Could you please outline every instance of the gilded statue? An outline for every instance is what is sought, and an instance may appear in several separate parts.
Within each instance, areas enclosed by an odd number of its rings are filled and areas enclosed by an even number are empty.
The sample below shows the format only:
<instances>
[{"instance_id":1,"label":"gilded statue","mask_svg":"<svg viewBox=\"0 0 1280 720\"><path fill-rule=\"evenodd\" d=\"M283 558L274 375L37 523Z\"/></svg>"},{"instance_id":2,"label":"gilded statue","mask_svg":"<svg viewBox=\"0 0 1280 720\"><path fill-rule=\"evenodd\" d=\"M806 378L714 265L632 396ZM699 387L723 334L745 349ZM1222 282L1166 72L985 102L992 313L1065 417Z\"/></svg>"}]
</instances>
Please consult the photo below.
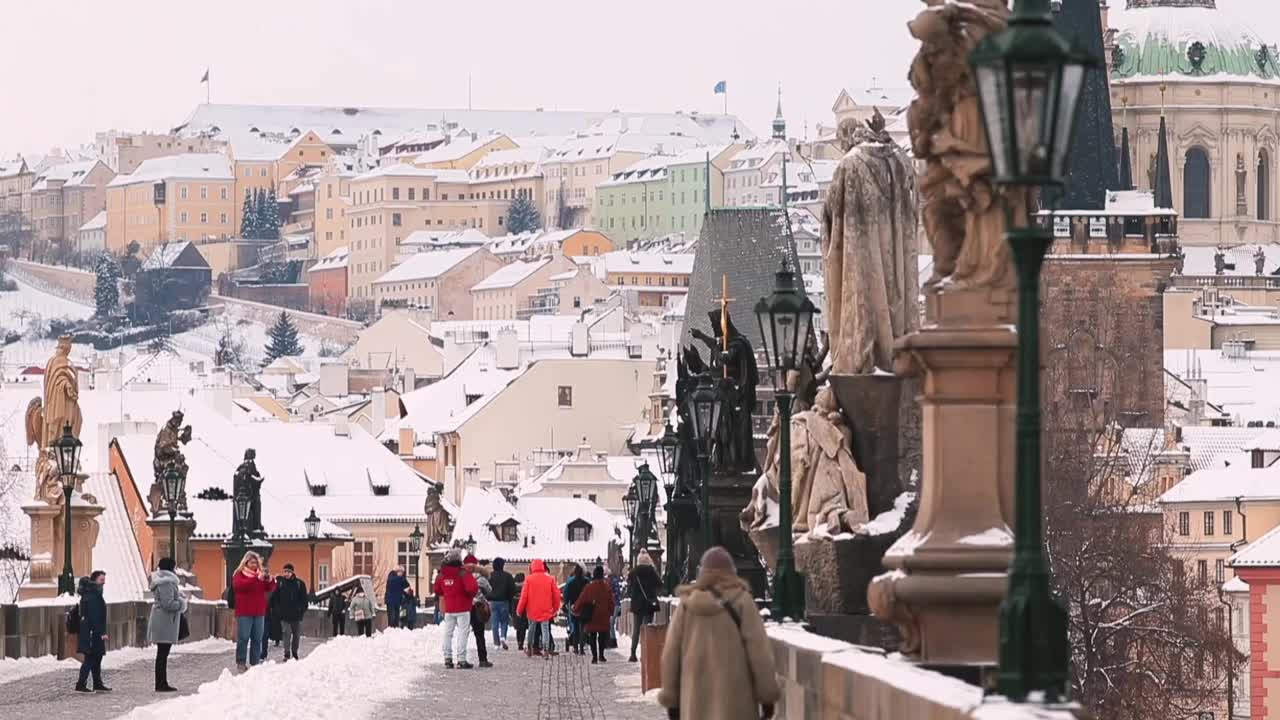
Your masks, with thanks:
<instances>
[{"instance_id":1,"label":"gilded statue","mask_svg":"<svg viewBox=\"0 0 1280 720\"><path fill-rule=\"evenodd\" d=\"M848 118L841 122L838 135L845 154L834 173L822 215L822 246L828 322L834 374L872 374L877 369L892 369L894 341L916 330L919 326L917 247L918 210L914 189L914 172L909 157L885 131L885 121L878 111L865 123Z\"/></svg>"},{"instance_id":2,"label":"gilded statue","mask_svg":"<svg viewBox=\"0 0 1280 720\"><path fill-rule=\"evenodd\" d=\"M39 453L35 471L37 478L35 499L52 504L62 503L63 495L59 480L59 468L52 448L63 433L63 428L69 426L73 436L79 437L83 421L79 405L78 371L69 359L71 340L67 335L58 339L55 352L45 367L42 398L33 398L28 405L25 416L26 440L29 445L36 445Z\"/></svg>"},{"instance_id":3,"label":"gilded statue","mask_svg":"<svg viewBox=\"0 0 1280 720\"><path fill-rule=\"evenodd\" d=\"M925 165L919 184L923 225L933 250L934 270L925 287L953 284L963 289L1011 285L1010 251L1003 237L1004 221L999 195L990 178L991 164L977 96L968 61L969 54L985 36L1005 27L1009 13L1006 0L973 0L963 3L946 0L924 0L927 7L908 24L911 34L922 43L912 63L908 78L918 95L910 105L907 116L913 152Z\"/></svg>"}]
</instances>

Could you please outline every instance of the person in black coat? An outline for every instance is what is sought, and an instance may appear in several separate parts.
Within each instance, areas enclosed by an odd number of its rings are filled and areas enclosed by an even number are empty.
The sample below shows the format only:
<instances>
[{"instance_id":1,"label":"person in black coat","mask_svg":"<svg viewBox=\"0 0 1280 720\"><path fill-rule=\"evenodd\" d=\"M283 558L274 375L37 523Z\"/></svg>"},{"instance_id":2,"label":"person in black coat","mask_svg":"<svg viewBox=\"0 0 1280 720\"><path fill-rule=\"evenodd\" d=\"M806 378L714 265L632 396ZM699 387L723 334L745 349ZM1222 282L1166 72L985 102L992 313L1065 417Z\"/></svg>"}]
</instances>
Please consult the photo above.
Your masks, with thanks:
<instances>
[{"instance_id":1,"label":"person in black coat","mask_svg":"<svg viewBox=\"0 0 1280 720\"><path fill-rule=\"evenodd\" d=\"M642 550L637 558L636 566L629 574L627 580L627 594L633 619L633 622L629 662L637 662L636 652L638 645L641 628L651 622L658 607L657 599L661 584L661 580L649 555Z\"/></svg>"},{"instance_id":2,"label":"person in black coat","mask_svg":"<svg viewBox=\"0 0 1280 720\"><path fill-rule=\"evenodd\" d=\"M112 690L104 684L101 674L101 664L106 651L106 643L109 638L107 632L107 610L103 592L103 586L106 580L106 572L96 569L91 575L80 579L77 591L80 597L78 610L79 614L78 650L83 657L75 690L81 692L108 692ZM93 688L87 687L87 680L92 676Z\"/></svg>"},{"instance_id":3,"label":"person in black coat","mask_svg":"<svg viewBox=\"0 0 1280 720\"><path fill-rule=\"evenodd\" d=\"M284 661L291 659L297 660L301 629L301 624L308 606L308 594L305 582L295 575L293 564L284 564L283 574L276 579L277 585L271 599L275 619L279 624L284 645Z\"/></svg>"},{"instance_id":4,"label":"person in black coat","mask_svg":"<svg viewBox=\"0 0 1280 720\"><path fill-rule=\"evenodd\" d=\"M523 651L527 632L530 624L526 615L514 614L512 621L512 625L515 629L518 646L518 650ZM524 573L517 573L513 579L513 594L511 604L512 609L518 607L520 596L522 592L525 579Z\"/></svg>"},{"instance_id":5,"label":"person in black coat","mask_svg":"<svg viewBox=\"0 0 1280 720\"><path fill-rule=\"evenodd\" d=\"M583 568L579 565L575 564L572 574L564 586L563 600L568 618L569 637L566 642L566 646L570 651L580 655L584 654L583 641L583 635L581 624L571 610L588 583Z\"/></svg>"},{"instance_id":6,"label":"person in black coat","mask_svg":"<svg viewBox=\"0 0 1280 720\"><path fill-rule=\"evenodd\" d=\"M334 637L338 636L345 635L345 624L347 613L348 603L344 594L339 591L335 591L330 595L328 607L328 612L332 625L332 633Z\"/></svg>"}]
</instances>

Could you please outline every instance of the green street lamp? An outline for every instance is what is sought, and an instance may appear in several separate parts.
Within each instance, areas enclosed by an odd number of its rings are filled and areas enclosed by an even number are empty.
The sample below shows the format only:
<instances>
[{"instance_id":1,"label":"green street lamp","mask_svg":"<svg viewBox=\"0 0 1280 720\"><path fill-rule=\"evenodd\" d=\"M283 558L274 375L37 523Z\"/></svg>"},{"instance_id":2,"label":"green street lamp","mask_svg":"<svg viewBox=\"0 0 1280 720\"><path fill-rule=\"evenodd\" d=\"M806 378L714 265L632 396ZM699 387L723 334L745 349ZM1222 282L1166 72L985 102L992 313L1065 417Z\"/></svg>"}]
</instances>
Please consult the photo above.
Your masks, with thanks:
<instances>
[{"instance_id":1,"label":"green street lamp","mask_svg":"<svg viewBox=\"0 0 1280 720\"><path fill-rule=\"evenodd\" d=\"M185 490L186 475L180 472L172 465L168 465L164 473L161 484L164 495L165 504L169 520L170 539L169 548L169 556L177 564L176 533L176 518L181 498Z\"/></svg>"},{"instance_id":2,"label":"green street lamp","mask_svg":"<svg viewBox=\"0 0 1280 720\"><path fill-rule=\"evenodd\" d=\"M246 545L248 541L248 521L251 508L251 498L248 490L242 489L233 497L233 539L235 544L242 546Z\"/></svg>"},{"instance_id":3,"label":"green street lamp","mask_svg":"<svg viewBox=\"0 0 1280 720\"><path fill-rule=\"evenodd\" d=\"M72 494L74 490L82 444L73 434L69 423L64 425L62 436L53 445L58 466L60 480L64 493L64 567L58 579L58 594L72 594L75 590L75 583L72 560L71 526L72 522L71 509Z\"/></svg>"},{"instance_id":4,"label":"green street lamp","mask_svg":"<svg viewBox=\"0 0 1280 720\"><path fill-rule=\"evenodd\" d=\"M415 598L419 593L419 576L420 556L424 535L420 529L420 525L415 523L415 527L409 536L409 549L413 567Z\"/></svg>"},{"instance_id":5,"label":"green street lamp","mask_svg":"<svg viewBox=\"0 0 1280 720\"><path fill-rule=\"evenodd\" d=\"M774 292L757 303L755 310L763 339L779 415L779 548L772 590L772 618L780 621L785 618L800 619L804 617L804 578L795 568L792 528L791 496L792 492L790 425L794 395L787 383L788 375L799 368L802 362L814 315L820 312L797 283L796 276L785 259L776 275Z\"/></svg>"},{"instance_id":6,"label":"green street lamp","mask_svg":"<svg viewBox=\"0 0 1280 720\"><path fill-rule=\"evenodd\" d=\"M647 549L649 540L656 520L655 511L656 507L658 479L653 475L647 463L642 463L637 469L637 473L633 481L633 486L636 491L636 498L635 523L639 540L640 549Z\"/></svg>"},{"instance_id":7,"label":"green street lamp","mask_svg":"<svg viewBox=\"0 0 1280 720\"><path fill-rule=\"evenodd\" d=\"M309 543L310 565L309 569L310 573L309 580L311 593L312 597L316 591L316 585L315 581L316 571L315 555L316 541L319 536L319 531L321 519L312 507L309 514L303 521L305 530Z\"/></svg>"},{"instance_id":8,"label":"green street lamp","mask_svg":"<svg viewBox=\"0 0 1280 720\"><path fill-rule=\"evenodd\" d=\"M677 491L677 475L681 458L681 443L678 435L668 421L665 426L664 432L657 442L659 461L663 484L666 494L666 535L667 539L664 569L664 586L669 593L673 592L679 580L677 567L681 560L681 553L678 548L679 539L683 536L683 529L680 525L682 513L677 511L676 495Z\"/></svg>"},{"instance_id":9,"label":"green street lamp","mask_svg":"<svg viewBox=\"0 0 1280 720\"><path fill-rule=\"evenodd\" d=\"M1025 226L1006 231L1016 269L1019 294L1015 509L1016 536L1009 590L1001 609L997 692L1019 702L1039 690L1050 703L1066 696L1068 673L1067 610L1051 590L1043 543L1040 466L1041 423L1039 389L1039 279L1042 262L1053 240L1050 227L1035 224L1028 218ZM1008 28L985 38L970 55L997 185L1024 192L1029 199L1037 187L1062 185L1085 73L1099 62L1069 42L1053 27L1050 0L1017 0Z\"/></svg>"},{"instance_id":10,"label":"green street lamp","mask_svg":"<svg viewBox=\"0 0 1280 720\"><path fill-rule=\"evenodd\" d=\"M634 483L632 483L623 497L624 514L626 519L626 526L628 533L628 548L629 564L634 564L636 554L634 544L633 528L635 528L638 502L638 494Z\"/></svg>"},{"instance_id":11,"label":"green street lamp","mask_svg":"<svg viewBox=\"0 0 1280 720\"><path fill-rule=\"evenodd\" d=\"M689 406L689 414L693 422L693 433L697 446L699 465L699 510L703 550L710 548L714 542L714 537L710 503L710 487L711 481L710 458L721 417L722 396L711 375L708 373L701 376L697 385L688 400Z\"/></svg>"}]
</instances>

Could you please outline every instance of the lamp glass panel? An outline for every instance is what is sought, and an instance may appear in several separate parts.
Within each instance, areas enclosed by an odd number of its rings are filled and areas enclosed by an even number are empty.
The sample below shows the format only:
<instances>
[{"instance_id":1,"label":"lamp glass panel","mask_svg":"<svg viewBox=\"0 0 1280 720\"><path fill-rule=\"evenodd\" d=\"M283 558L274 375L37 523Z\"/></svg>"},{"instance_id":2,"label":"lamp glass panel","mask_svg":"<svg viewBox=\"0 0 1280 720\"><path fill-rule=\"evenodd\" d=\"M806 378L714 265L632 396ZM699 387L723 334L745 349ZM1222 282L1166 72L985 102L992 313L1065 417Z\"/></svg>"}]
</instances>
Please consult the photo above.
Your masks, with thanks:
<instances>
[{"instance_id":1,"label":"lamp glass panel","mask_svg":"<svg viewBox=\"0 0 1280 720\"><path fill-rule=\"evenodd\" d=\"M1049 104L1054 95L1054 74L1043 64L1022 63L1011 67L1013 112L1016 122L1015 128L1017 159L1016 175L1025 177L1049 175L1049 157L1050 145L1046 142L1052 130L1050 125L1052 120Z\"/></svg>"},{"instance_id":2,"label":"lamp glass panel","mask_svg":"<svg viewBox=\"0 0 1280 720\"><path fill-rule=\"evenodd\" d=\"M995 172L998 177L1007 177L1011 175L1009 161L1009 145L1011 141L1007 116L1006 91L1007 85L1003 64L984 64L976 67L976 77L983 117L987 130Z\"/></svg>"},{"instance_id":3,"label":"lamp glass panel","mask_svg":"<svg viewBox=\"0 0 1280 720\"><path fill-rule=\"evenodd\" d=\"M1068 62L1062 69L1062 77L1057 108L1056 135L1054 139L1054 177L1065 178L1067 157L1073 137L1074 127L1078 116L1077 108L1081 95L1084 81L1087 70L1084 65L1078 62Z\"/></svg>"}]
</instances>

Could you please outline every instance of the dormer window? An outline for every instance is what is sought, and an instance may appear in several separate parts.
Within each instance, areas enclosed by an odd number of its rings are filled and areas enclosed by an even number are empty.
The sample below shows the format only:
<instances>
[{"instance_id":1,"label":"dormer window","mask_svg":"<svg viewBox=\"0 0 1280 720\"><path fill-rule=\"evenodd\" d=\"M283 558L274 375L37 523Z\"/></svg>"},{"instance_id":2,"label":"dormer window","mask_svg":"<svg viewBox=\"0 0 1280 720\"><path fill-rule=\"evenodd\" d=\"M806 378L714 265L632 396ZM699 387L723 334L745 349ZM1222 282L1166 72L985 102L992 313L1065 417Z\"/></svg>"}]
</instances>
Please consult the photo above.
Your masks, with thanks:
<instances>
[{"instance_id":1,"label":"dormer window","mask_svg":"<svg viewBox=\"0 0 1280 720\"><path fill-rule=\"evenodd\" d=\"M520 539L518 529L519 522L514 519L508 519L502 523L491 527L496 538L503 542L516 542Z\"/></svg>"},{"instance_id":2,"label":"dormer window","mask_svg":"<svg viewBox=\"0 0 1280 720\"><path fill-rule=\"evenodd\" d=\"M570 542L588 542L591 538L592 526L584 520L579 519L574 521L567 526L567 537Z\"/></svg>"}]
</instances>

